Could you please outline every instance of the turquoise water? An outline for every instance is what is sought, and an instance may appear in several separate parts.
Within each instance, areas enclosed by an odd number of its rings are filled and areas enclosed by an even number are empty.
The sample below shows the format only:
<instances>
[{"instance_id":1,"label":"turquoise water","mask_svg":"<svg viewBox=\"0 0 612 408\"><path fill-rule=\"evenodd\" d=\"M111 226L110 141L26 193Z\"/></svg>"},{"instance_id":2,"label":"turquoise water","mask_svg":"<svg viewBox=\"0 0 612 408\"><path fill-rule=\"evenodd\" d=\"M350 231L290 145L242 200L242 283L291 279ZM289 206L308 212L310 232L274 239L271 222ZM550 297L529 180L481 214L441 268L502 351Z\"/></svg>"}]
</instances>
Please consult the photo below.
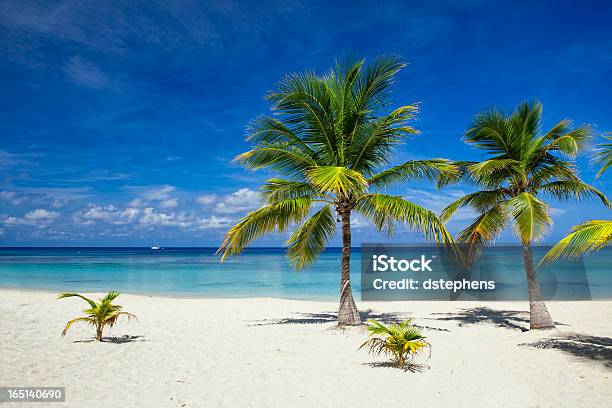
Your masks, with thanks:
<instances>
[{"instance_id":1,"label":"turquoise water","mask_svg":"<svg viewBox=\"0 0 612 408\"><path fill-rule=\"evenodd\" d=\"M276 297L296 299L338 299L339 288L340 249L329 248L313 266L298 272L291 270L282 249L249 249L245 253L222 264L212 248L171 248L155 251L145 248L0 248L0 287L89 292L115 290L126 293L160 294L164 295L206 297ZM595 299L612 299L612 250L608 248L593 256L585 258L585 262L591 296ZM508 278L506 285L524 293L524 275L521 257L508 257L500 268ZM356 298L360 299L360 250L355 248L352 259L352 283Z\"/></svg>"}]
</instances>

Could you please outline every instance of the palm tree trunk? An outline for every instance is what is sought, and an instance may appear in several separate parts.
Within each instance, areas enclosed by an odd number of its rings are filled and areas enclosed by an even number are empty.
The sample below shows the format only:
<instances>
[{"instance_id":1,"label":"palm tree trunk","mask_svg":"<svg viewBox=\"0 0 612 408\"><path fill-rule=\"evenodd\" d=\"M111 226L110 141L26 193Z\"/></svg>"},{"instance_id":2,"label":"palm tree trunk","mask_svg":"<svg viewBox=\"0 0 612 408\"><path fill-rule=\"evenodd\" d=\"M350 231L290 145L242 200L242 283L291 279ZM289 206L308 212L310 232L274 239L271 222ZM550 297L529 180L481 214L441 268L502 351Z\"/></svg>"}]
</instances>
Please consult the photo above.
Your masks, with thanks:
<instances>
[{"instance_id":1,"label":"palm tree trunk","mask_svg":"<svg viewBox=\"0 0 612 408\"><path fill-rule=\"evenodd\" d=\"M555 325L548 311L545 303L542 297L538 280L537 281L536 271L534 265L530 242L523 242L523 254L528 287L530 310L530 329L547 329L554 328Z\"/></svg>"},{"instance_id":2,"label":"palm tree trunk","mask_svg":"<svg viewBox=\"0 0 612 408\"><path fill-rule=\"evenodd\" d=\"M360 316L353 298L350 280L350 260L351 242L350 219L350 210L346 210L341 213L342 219L342 244L341 267L341 277L340 300L338 319L338 325L357 325L361 324Z\"/></svg>"},{"instance_id":3,"label":"palm tree trunk","mask_svg":"<svg viewBox=\"0 0 612 408\"><path fill-rule=\"evenodd\" d=\"M101 342L102 340L102 335L103 327L100 325L99 324L96 328L96 340Z\"/></svg>"}]
</instances>

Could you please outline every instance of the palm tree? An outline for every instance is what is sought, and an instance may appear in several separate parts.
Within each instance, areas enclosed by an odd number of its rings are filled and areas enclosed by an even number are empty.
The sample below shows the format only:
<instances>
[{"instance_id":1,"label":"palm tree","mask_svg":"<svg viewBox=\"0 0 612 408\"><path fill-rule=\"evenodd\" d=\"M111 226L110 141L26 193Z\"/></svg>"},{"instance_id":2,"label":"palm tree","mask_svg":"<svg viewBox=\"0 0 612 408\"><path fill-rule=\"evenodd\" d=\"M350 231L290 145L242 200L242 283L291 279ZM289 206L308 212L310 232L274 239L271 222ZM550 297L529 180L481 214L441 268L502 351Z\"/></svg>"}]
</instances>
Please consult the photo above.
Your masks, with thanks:
<instances>
[{"instance_id":1,"label":"palm tree","mask_svg":"<svg viewBox=\"0 0 612 408\"><path fill-rule=\"evenodd\" d=\"M314 261L336 233L336 222L341 222L342 238L340 297L338 323L342 325L358 325L361 321L352 294L350 279L351 215L356 211L365 216L380 230L385 229L391 234L399 222L423 233L428 240L447 241L452 239L434 213L402 198L376 191L400 181L447 177L458 170L446 159L414 160L380 171L390 161L393 150L409 135L417 133L408 123L418 110L416 105L402 106L388 113L383 112L388 105L389 90L398 71L406 65L394 57L381 57L372 65L364 68L364 61L337 65L322 77L310 72L286 75L275 90L265 97L271 104L274 115L257 117L249 126L247 140L255 144L253 149L236 157L235 161L249 169L265 169L279 174L279 178L270 178L262 187L262 207L249 213L228 231L219 250L223 259L239 253L261 235L277 231L282 232L293 226L298 226L287 241L289 261L297 270Z\"/></svg>"},{"instance_id":2,"label":"palm tree","mask_svg":"<svg viewBox=\"0 0 612 408\"><path fill-rule=\"evenodd\" d=\"M612 242L612 221L608 220L590 220L572 228L573 232L566 236L547 252L542 261L547 262L552 261L562 256L567 257L577 257L590 252L599 250ZM593 161L602 165L596 177L601 176L612 164L612 143L600 143ZM612 142L612 136L607 135L603 137Z\"/></svg>"},{"instance_id":3,"label":"palm tree","mask_svg":"<svg viewBox=\"0 0 612 408\"><path fill-rule=\"evenodd\" d=\"M575 166L570 160L576 156L593 133L587 124L572 129L570 120L562 120L546 133L541 134L542 105L537 103L522 103L513 113L506 115L498 110L491 110L476 115L472 125L464 136L466 143L486 151L488 158L481 162L462 162L461 166L465 175L483 189L462 197L443 210L441 220L448 220L459 207L470 206L480 213L476 220L459 234L457 242L466 244L467 260L474 259L482 247L497 237L506 227L511 227L522 244L525 269L527 278L530 309L530 325L532 329L553 328L554 324L542 298L531 251L532 242L541 240L552 224L551 207L544 199L551 198L562 200L578 200L590 197L598 197L605 205L610 205L604 194L584 182L578 177Z\"/></svg>"},{"instance_id":4,"label":"palm tree","mask_svg":"<svg viewBox=\"0 0 612 408\"><path fill-rule=\"evenodd\" d=\"M121 311L122 306L111 303L121 294L111 291L103 298L97 302L78 293L63 293L58 296L58 299L70 297L78 297L86 301L91 307L83 311L87 316L80 317L70 320L66 325L62 333L63 337L67 331L74 323L81 322L94 326L96 329L96 341L102 341L103 330L106 326L113 327L121 316L126 316L128 320L137 319L135 315L127 312Z\"/></svg>"},{"instance_id":5,"label":"palm tree","mask_svg":"<svg viewBox=\"0 0 612 408\"><path fill-rule=\"evenodd\" d=\"M398 368L404 369L409 367L412 362L413 358L423 352L426 348L430 348L429 343L425 341L426 338L417 327L413 325L410 319L400 323L386 325L370 318L367 329L370 337L359 348L368 348L370 353L375 355L384 354L391 356L395 361Z\"/></svg>"}]
</instances>

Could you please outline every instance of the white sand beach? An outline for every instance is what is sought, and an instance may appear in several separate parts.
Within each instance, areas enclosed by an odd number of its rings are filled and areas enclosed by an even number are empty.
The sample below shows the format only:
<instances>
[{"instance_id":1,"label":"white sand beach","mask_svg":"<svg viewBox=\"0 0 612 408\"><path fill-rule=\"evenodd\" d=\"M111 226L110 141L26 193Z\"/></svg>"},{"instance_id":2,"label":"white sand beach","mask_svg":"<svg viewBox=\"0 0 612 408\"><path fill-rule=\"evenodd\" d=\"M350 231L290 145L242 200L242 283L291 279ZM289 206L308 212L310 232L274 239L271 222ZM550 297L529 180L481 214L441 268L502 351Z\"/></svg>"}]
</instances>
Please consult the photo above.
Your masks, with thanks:
<instances>
[{"instance_id":1,"label":"white sand beach","mask_svg":"<svg viewBox=\"0 0 612 408\"><path fill-rule=\"evenodd\" d=\"M185 299L122 294L116 301L139 317L138 323L122 324L105 332L105 336L120 338L102 343L92 342L92 328L75 325L64 338L60 332L68 319L78 316L85 303L77 298L57 300L55 293L0 289L0 386L65 386L66 404L34 404L38 406L96 407L103 406L134 407L330 407L416 406L431 407L602 407L612 405L612 302L550 302L549 309L559 325L557 331L525 332L527 303L421 302L358 303L361 311L382 320L411 317L423 328L432 346L431 359L421 361L430 367L421 372L406 372L386 365L385 357L373 357L358 348L366 336L364 328L333 330L337 303L272 299ZM552 348L538 348L526 345L545 341ZM132 341L120 341L127 334ZM28 405L12 403L5 406Z\"/></svg>"}]
</instances>

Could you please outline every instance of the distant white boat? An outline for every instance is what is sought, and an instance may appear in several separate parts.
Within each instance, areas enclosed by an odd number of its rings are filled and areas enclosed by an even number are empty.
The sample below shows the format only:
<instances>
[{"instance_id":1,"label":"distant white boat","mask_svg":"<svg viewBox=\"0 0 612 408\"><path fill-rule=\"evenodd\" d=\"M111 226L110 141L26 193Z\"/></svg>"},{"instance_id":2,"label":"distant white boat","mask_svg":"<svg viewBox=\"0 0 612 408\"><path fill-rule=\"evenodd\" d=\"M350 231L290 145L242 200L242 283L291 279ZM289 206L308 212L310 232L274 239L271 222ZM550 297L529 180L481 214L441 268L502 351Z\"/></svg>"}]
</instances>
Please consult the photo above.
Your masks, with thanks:
<instances>
[{"instance_id":1,"label":"distant white boat","mask_svg":"<svg viewBox=\"0 0 612 408\"><path fill-rule=\"evenodd\" d=\"M160 250L161 248L156 240L150 248L152 250Z\"/></svg>"}]
</instances>

